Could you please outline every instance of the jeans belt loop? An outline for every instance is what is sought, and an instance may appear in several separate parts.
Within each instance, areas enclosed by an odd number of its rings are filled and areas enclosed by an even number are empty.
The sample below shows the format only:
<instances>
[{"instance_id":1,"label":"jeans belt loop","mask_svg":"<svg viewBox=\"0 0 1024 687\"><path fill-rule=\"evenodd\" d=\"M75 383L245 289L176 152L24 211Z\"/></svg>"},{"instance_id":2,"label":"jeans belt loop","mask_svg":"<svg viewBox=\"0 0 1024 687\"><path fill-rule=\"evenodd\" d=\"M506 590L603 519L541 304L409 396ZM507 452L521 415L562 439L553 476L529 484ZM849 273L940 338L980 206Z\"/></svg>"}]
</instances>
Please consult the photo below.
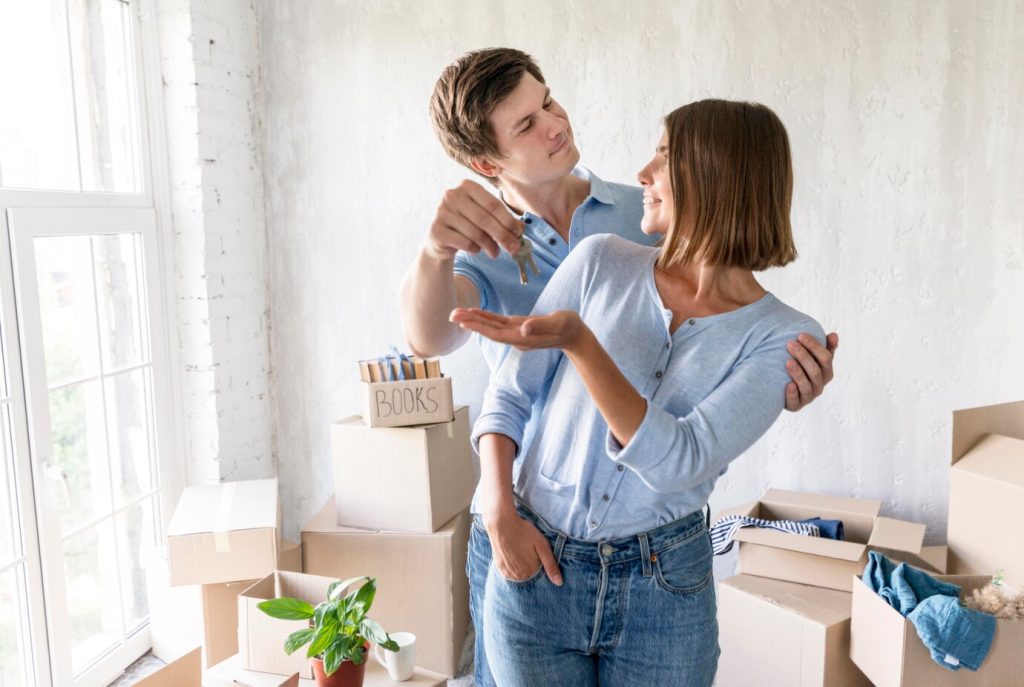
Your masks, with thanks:
<instances>
[{"instance_id":1,"label":"jeans belt loop","mask_svg":"<svg viewBox=\"0 0 1024 687\"><path fill-rule=\"evenodd\" d=\"M652 576L652 560L647 533L646 532L638 535L641 552L642 572L644 577L647 578Z\"/></svg>"},{"instance_id":2,"label":"jeans belt loop","mask_svg":"<svg viewBox=\"0 0 1024 687\"><path fill-rule=\"evenodd\" d=\"M554 546L553 553L556 563L560 565L562 552L566 541L566 535L560 532L557 536Z\"/></svg>"}]
</instances>

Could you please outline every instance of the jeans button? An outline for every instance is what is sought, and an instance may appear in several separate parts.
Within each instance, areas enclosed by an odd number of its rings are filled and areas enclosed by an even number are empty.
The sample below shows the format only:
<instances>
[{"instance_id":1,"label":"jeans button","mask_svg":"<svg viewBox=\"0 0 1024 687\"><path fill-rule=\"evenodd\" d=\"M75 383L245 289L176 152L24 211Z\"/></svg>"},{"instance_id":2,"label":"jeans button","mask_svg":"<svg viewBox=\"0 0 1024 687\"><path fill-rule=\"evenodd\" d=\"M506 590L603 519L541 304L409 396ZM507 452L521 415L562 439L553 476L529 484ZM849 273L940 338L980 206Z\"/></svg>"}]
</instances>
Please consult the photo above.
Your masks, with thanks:
<instances>
[{"instance_id":1,"label":"jeans button","mask_svg":"<svg viewBox=\"0 0 1024 687\"><path fill-rule=\"evenodd\" d=\"M607 557L612 555L614 552L614 548L608 544L604 544L601 548L601 554Z\"/></svg>"}]
</instances>

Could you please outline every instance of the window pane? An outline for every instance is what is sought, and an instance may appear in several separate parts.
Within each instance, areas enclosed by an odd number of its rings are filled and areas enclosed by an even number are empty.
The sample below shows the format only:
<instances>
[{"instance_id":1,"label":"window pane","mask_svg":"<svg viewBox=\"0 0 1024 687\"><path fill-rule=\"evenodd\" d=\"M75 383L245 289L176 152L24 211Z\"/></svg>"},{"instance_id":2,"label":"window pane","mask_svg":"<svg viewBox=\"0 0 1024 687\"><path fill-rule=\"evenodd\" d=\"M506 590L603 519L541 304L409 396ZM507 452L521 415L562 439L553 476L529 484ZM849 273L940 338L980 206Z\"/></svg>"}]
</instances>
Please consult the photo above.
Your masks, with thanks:
<instances>
[{"instance_id":1,"label":"window pane","mask_svg":"<svg viewBox=\"0 0 1024 687\"><path fill-rule=\"evenodd\" d=\"M0 88L3 104L0 108L0 178L6 187L78 191L79 183L67 19L64 0L0 0Z\"/></svg>"},{"instance_id":2,"label":"window pane","mask_svg":"<svg viewBox=\"0 0 1024 687\"><path fill-rule=\"evenodd\" d=\"M76 379L99 375L99 348L96 315L96 301L90 243L90 238L82 236L41 237L34 240L45 358L48 382L51 387Z\"/></svg>"},{"instance_id":3,"label":"window pane","mask_svg":"<svg viewBox=\"0 0 1024 687\"><path fill-rule=\"evenodd\" d=\"M27 634L28 627L27 608L24 580L23 566L19 565L0 574L0 607L3 611L0 615L0 684L4 687L26 687L34 682L30 679L30 652Z\"/></svg>"},{"instance_id":4,"label":"window pane","mask_svg":"<svg viewBox=\"0 0 1024 687\"><path fill-rule=\"evenodd\" d=\"M120 566L122 597L124 612L124 626L129 634L143 625L148 619L147 587L143 561L145 556L152 553L156 546L155 513L155 499L151 498L129 508L117 516L118 545L122 561Z\"/></svg>"},{"instance_id":5,"label":"window pane","mask_svg":"<svg viewBox=\"0 0 1024 687\"><path fill-rule=\"evenodd\" d=\"M116 566L117 557L115 552L112 519L107 519L98 525L74 536L63 544L67 600L70 619L72 645L71 649L73 672L77 674L103 653L121 643L120 596L117 585Z\"/></svg>"},{"instance_id":6,"label":"window pane","mask_svg":"<svg viewBox=\"0 0 1024 687\"><path fill-rule=\"evenodd\" d=\"M131 7L121 0L69 0L70 30L75 91L75 100L83 191L138 192L138 123L130 27Z\"/></svg>"},{"instance_id":7,"label":"window pane","mask_svg":"<svg viewBox=\"0 0 1024 687\"><path fill-rule=\"evenodd\" d=\"M18 504L13 477L14 465L14 454L12 440L11 408L9 402L0 402L0 459L0 498L4 502L0 509L0 568L21 555L20 538L16 511ZM0 685L5 685L1 678Z\"/></svg>"},{"instance_id":8,"label":"window pane","mask_svg":"<svg viewBox=\"0 0 1024 687\"><path fill-rule=\"evenodd\" d=\"M98 291L100 329L104 368L109 370L137 364L147 361L149 352L143 350L140 328L141 264L136 258L136 244L140 238L137 234L99 235L93 238L93 243Z\"/></svg>"},{"instance_id":9,"label":"window pane","mask_svg":"<svg viewBox=\"0 0 1024 687\"><path fill-rule=\"evenodd\" d=\"M150 491L155 487L153 478L152 441L149 410L152 404L149 377L151 371L147 368L115 375L105 380L110 458L115 494L118 505Z\"/></svg>"},{"instance_id":10,"label":"window pane","mask_svg":"<svg viewBox=\"0 0 1024 687\"><path fill-rule=\"evenodd\" d=\"M111 513L110 479L101 386L97 380L61 388L50 392L50 414L53 443L53 462L55 467L48 470L47 479L60 481L59 471L63 471L63 484L61 488L60 516L62 533L68 533L96 518Z\"/></svg>"}]
</instances>

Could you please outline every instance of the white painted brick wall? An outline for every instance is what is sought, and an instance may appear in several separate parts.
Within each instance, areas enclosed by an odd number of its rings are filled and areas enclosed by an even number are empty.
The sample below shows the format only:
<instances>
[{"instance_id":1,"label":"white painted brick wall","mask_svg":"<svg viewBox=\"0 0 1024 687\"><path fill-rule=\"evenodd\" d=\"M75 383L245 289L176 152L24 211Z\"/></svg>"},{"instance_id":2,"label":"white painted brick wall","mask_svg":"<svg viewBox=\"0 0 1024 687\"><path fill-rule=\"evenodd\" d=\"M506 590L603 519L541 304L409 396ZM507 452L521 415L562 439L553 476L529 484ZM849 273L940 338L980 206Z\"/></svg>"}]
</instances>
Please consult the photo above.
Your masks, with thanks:
<instances>
[{"instance_id":1,"label":"white painted brick wall","mask_svg":"<svg viewBox=\"0 0 1024 687\"><path fill-rule=\"evenodd\" d=\"M177 296L183 381L182 385L189 483L265 477L275 474L273 451L274 440L270 409L269 323L262 162L256 131L260 125L255 106L259 85L259 44L256 11L249 1L159 0L160 46L172 192Z\"/></svg>"}]
</instances>

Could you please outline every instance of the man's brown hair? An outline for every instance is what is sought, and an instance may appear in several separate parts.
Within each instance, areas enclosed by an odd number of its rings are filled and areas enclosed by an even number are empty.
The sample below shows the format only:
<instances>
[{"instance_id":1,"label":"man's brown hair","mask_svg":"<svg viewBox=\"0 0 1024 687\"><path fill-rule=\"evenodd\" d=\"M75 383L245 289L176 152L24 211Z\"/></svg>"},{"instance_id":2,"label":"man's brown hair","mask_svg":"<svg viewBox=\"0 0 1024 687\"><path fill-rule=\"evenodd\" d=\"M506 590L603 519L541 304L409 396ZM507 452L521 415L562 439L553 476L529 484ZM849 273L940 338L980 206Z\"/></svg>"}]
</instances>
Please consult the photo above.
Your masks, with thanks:
<instances>
[{"instance_id":1,"label":"man's brown hair","mask_svg":"<svg viewBox=\"0 0 1024 687\"><path fill-rule=\"evenodd\" d=\"M433 127L445 150L450 157L471 169L471 159L479 157L501 157L489 119L494 110L518 85L527 72L541 83L545 83L541 70L531 56L519 50L508 48L488 48L467 53L445 68L435 85L429 106Z\"/></svg>"},{"instance_id":2,"label":"man's brown hair","mask_svg":"<svg viewBox=\"0 0 1024 687\"><path fill-rule=\"evenodd\" d=\"M668 160L674 210L673 222L666 236L658 262L661 268L698 261L714 265L740 267L756 271L787 264L797 257L790 221L793 181L790 147L785 127L772 110L762 104L719 100L704 100L680 107L666 116L664 121L668 137ZM683 226L683 206L692 204L697 212L693 226Z\"/></svg>"}]
</instances>

